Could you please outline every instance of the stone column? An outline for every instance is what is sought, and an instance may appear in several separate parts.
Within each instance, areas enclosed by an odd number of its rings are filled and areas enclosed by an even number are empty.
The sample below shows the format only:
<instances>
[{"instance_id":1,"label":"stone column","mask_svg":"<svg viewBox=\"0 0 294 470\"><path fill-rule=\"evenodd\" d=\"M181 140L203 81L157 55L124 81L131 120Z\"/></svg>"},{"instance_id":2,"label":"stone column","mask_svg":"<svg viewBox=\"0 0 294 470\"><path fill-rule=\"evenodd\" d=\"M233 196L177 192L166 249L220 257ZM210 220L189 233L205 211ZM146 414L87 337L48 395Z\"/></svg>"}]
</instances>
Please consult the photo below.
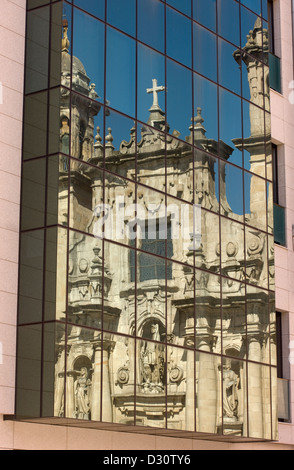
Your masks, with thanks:
<instances>
[{"instance_id":1,"label":"stone column","mask_svg":"<svg viewBox=\"0 0 294 470\"><path fill-rule=\"evenodd\" d=\"M248 394L249 400L248 400L249 432L249 437L262 438L263 436L263 418L262 381L261 364L249 363L248 366ZM248 359L252 361L261 361L261 338L259 333L251 335L248 335Z\"/></svg>"},{"instance_id":2,"label":"stone column","mask_svg":"<svg viewBox=\"0 0 294 470\"><path fill-rule=\"evenodd\" d=\"M96 421L102 420L108 422L112 422L113 417L112 408L112 401L110 384L109 361L109 348L112 346L108 340L102 342L101 340L94 344L95 352L94 372L92 382L92 397L91 420ZM102 406L102 417L101 414L101 398L103 403Z\"/></svg>"},{"instance_id":3,"label":"stone column","mask_svg":"<svg viewBox=\"0 0 294 470\"><path fill-rule=\"evenodd\" d=\"M91 420L96 421L100 421L101 417L101 370L102 372L101 365L101 356L102 358L101 349L101 345L102 341L98 341L98 342L94 344L94 368L92 380L92 397L91 416Z\"/></svg>"},{"instance_id":4,"label":"stone column","mask_svg":"<svg viewBox=\"0 0 294 470\"><path fill-rule=\"evenodd\" d=\"M55 389L54 410L54 417L64 416L63 404L64 400L64 380L65 375L64 372L58 372L56 380L55 385Z\"/></svg>"},{"instance_id":5,"label":"stone column","mask_svg":"<svg viewBox=\"0 0 294 470\"><path fill-rule=\"evenodd\" d=\"M102 420L105 422L112 422L113 420L112 398L111 395L110 377L109 362L109 344L104 344L102 354L103 371L102 394L103 405L102 412Z\"/></svg>"},{"instance_id":6,"label":"stone column","mask_svg":"<svg viewBox=\"0 0 294 470\"><path fill-rule=\"evenodd\" d=\"M75 372L70 370L66 372L66 412L65 416L68 418L74 418L75 405L74 392L74 388Z\"/></svg>"},{"instance_id":7,"label":"stone column","mask_svg":"<svg viewBox=\"0 0 294 470\"><path fill-rule=\"evenodd\" d=\"M185 411L185 415L186 423L185 430L190 431L195 431L195 411L196 407L195 398L196 398L195 391L195 379L194 375L195 367L194 346L195 348L194 334L193 336L186 338L185 342L189 349L187 349L186 375L186 394Z\"/></svg>"},{"instance_id":8,"label":"stone column","mask_svg":"<svg viewBox=\"0 0 294 470\"><path fill-rule=\"evenodd\" d=\"M197 394L198 409L199 429L196 431L215 434L217 429L217 379L216 360L215 356L211 354L211 347L213 343L213 337L210 335L202 335L197 337L198 341L197 348L204 352L199 352L198 383L198 396Z\"/></svg>"}]
</instances>

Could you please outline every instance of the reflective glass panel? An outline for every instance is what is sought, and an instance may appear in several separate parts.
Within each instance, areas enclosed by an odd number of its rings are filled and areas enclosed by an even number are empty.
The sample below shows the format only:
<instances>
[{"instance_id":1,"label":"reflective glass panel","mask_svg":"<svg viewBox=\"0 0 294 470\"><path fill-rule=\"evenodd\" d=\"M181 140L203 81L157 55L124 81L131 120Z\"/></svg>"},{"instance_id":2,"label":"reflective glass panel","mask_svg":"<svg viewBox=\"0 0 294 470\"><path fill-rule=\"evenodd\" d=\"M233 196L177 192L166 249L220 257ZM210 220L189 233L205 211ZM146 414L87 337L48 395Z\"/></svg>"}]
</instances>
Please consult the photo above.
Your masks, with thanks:
<instances>
[{"instance_id":1,"label":"reflective glass panel","mask_svg":"<svg viewBox=\"0 0 294 470\"><path fill-rule=\"evenodd\" d=\"M222 431L224 435L228 435L232 434L240 436L246 436L247 432L247 395L246 397L247 384L246 363L233 358L225 358L222 362L221 370L222 390Z\"/></svg>"},{"instance_id":2,"label":"reflective glass panel","mask_svg":"<svg viewBox=\"0 0 294 470\"><path fill-rule=\"evenodd\" d=\"M217 82L217 40L215 35L196 23L194 23L193 28L193 38L194 42L193 51L193 66L194 70L203 75Z\"/></svg>"},{"instance_id":3,"label":"reflective glass panel","mask_svg":"<svg viewBox=\"0 0 294 470\"><path fill-rule=\"evenodd\" d=\"M45 290L44 317L46 321L58 320L63 321L66 319L67 302L67 288L66 284L67 272L67 248L68 244L67 237L67 231L61 228L49 228L46 233L46 254Z\"/></svg>"},{"instance_id":4,"label":"reflective glass panel","mask_svg":"<svg viewBox=\"0 0 294 470\"><path fill-rule=\"evenodd\" d=\"M28 28L27 31L26 54L26 73L25 88L26 93L33 92L47 88L48 84L49 51L50 11L50 7L44 7L28 13L27 18L27 24Z\"/></svg>"},{"instance_id":5,"label":"reflective glass panel","mask_svg":"<svg viewBox=\"0 0 294 470\"><path fill-rule=\"evenodd\" d=\"M246 227L246 251L245 249L246 257L246 278L249 283L268 289L268 280L269 272L268 255L267 236L264 232L260 232L253 228Z\"/></svg>"},{"instance_id":6,"label":"reflective glass panel","mask_svg":"<svg viewBox=\"0 0 294 470\"><path fill-rule=\"evenodd\" d=\"M102 261L103 252L102 245L102 241L95 238L81 234L77 232L70 231L69 246L68 289L68 319L71 323L98 328L101 328L101 317L103 298L103 287L104 275ZM105 280L104 287L106 289L107 283Z\"/></svg>"},{"instance_id":7,"label":"reflective glass panel","mask_svg":"<svg viewBox=\"0 0 294 470\"><path fill-rule=\"evenodd\" d=\"M167 3L186 14L187 16L191 16L191 0L167 0Z\"/></svg>"},{"instance_id":8,"label":"reflective glass panel","mask_svg":"<svg viewBox=\"0 0 294 470\"><path fill-rule=\"evenodd\" d=\"M244 186L245 208L245 214L247 224L253 226L262 230L266 230L267 226L266 216L267 208L267 200L266 183L264 179L260 178L256 175L244 172Z\"/></svg>"},{"instance_id":9,"label":"reflective glass panel","mask_svg":"<svg viewBox=\"0 0 294 470\"><path fill-rule=\"evenodd\" d=\"M219 64L218 72L219 82L221 85L238 94L241 94L241 78L239 60L234 54L236 50L235 46L233 46L227 42L219 38L218 49L219 53L218 60L218 66Z\"/></svg>"},{"instance_id":10,"label":"reflective glass panel","mask_svg":"<svg viewBox=\"0 0 294 470\"><path fill-rule=\"evenodd\" d=\"M200 205L201 207L215 212L219 212L219 164L217 159L199 150L195 150L194 153L195 183L194 181L195 201L194 199L196 205Z\"/></svg>"},{"instance_id":11,"label":"reflective glass panel","mask_svg":"<svg viewBox=\"0 0 294 470\"><path fill-rule=\"evenodd\" d=\"M77 6L87 11L93 15L104 20L105 16L105 0L73 0L73 3Z\"/></svg>"},{"instance_id":12,"label":"reflective glass panel","mask_svg":"<svg viewBox=\"0 0 294 470\"><path fill-rule=\"evenodd\" d=\"M248 360L257 362L269 364L270 356L270 340L269 333L270 329L269 308L269 292L252 285L247 285L246 288L247 295L246 299L247 303L247 326L248 348Z\"/></svg>"},{"instance_id":13,"label":"reflective glass panel","mask_svg":"<svg viewBox=\"0 0 294 470\"><path fill-rule=\"evenodd\" d=\"M18 327L18 341L17 350L18 358L17 379L17 384L18 388L22 392L17 394L16 407L16 413L23 415L21 416L36 417L40 416L41 397L41 393L42 341L42 325L34 325L30 326ZM31 379L28 381L28 376Z\"/></svg>"},{"instance_id":14,"label":"reflective glass panel","mask_svg":"<svg viewBox=\"0 0 294 470\"><path fill-rule=\"evenodd\" d=\"M180 345L189 349L194 348L195 344L195 291L194 293L195 284L194 267L183 264L172 262L167 262L171 265L172 273L172 279L167 279L167 334L166 338L168 343L176 345Z\"/></svg>"},{"instance_id":15,"label":"reflective glass panel","mask_svg":"<svg viewBox=\"0 0 294 470\"><path fill-rule=\"evenodd\" d=\"M67 368L65 374L65 401L57 400L61 405L58 416L83 420L87 421L100 419L101 399L101 381L102 371L101 367L102 347L101 333L93 330L70 325L67 332L67 347L69 352L66 359ZM64 360L61 354L55 368L60 370L60 366ZM59 393L63 392L60 386ZM92 400L93 395L96 399Z\"/></svg>"},{"instance_id":16,"label":"reflective glass panel","mask_svg":"<svg viewBox=\"0 0 294 470\"><path fill-rule=\"evenodd\" d=\"M240 45L240 33L239 10L239 3L234 0L218 0L218 31L221 36L238 46ZM231 19L234 18L234 21Z\"/></svg>"},{"instance_id":17,"label":"reflective glass panel","mask_svg":"<svg viewBox=\"0 0 294 470\"><path fill-rule=\"evenodd\" d=\"M198 405L196 411L196 430L199 432L203 432L213 434L217 434L221 427L221 423L218 403L221 396L218 392L218 388L221 384L221 358L203 351L210 350L209 342L213 339L203 335L203 337L199 336L198 343L202 348L208 347L202 351L196 352L196 399Z\"/></svg>"},{"instance_id":18,"label":"reflective glass panel","mask_svg":"<svg viewBox=\"0 0 294 470\"><path fill-rule=\"evenodd\" d=\"M132 338L104 333L103 336L103 374L102 381L103 385L102 394L102 421L106 422L110 422L133 426L135 423L135 412L136 408L135 397L135 377L136 371L135 342Z\"/></svg>"},{"instance_id":19,"label":"reflective glass panel","mask_svg":"<svg viewBox=\"0 0 294 470\"><path fill-rule=\"evenodd\" d=\"M134 263L135 257L135 252L129 248L116 244L105 241L103 255L104 259L103 274L103 326L104 330L109 331L116 332L129 335L134 334L135 314L135 306L134 299L136 294L135 289L135 267ZM98 268L102 271L102 265ZM96 263L98 267L97 257L96 257ZM95 271L98 275L98 270Z\"/></svg>"},{"instance_id":20,"label":"reflective glass panel","mask_svg":"<svg viewBox=\"0 0 294 470\"><path fill-rule=\"evenodd\" d=\"M165 47L165 6L161 1L157 0L138 0L138 39L143 42L160 51L164 53Z\"/></svg>"},{"instance_id":21,"label":"reflective glass panel","mask_svg":"<svg viewBox=\"0 0 294 470\"><path fill-rule=\"evenodd\" d=\"M106 129L105 142L105 168L109 171L130 179L134 179L136 174L136 159L135 155L136 151L136 125L134 121L111 110L106 113L105 125Z\"/></svg>"},{"instance_id":22,"label":"reflective glass panel","mask_svg":"<svg viewBox=\"0 0 294 470\"><path fill-rule=\"evenodd\" d=\"M256 27L260 26L262 24L262 20L253 13L248 10L242 6L241 7L241 45L243 46L246 44L247 40L247 36L249 33L251 31ZM259 0L256 1L259 2Z\"/></svg>"},{"instance_id":23,"label":"reflective glass panel","mask_svg":"<svg viewBox=\"0 0 294 470\"><path fill-rule=\"evenodd\" d=\"M44 230L35 230L35 231L23 233L20 240L21 246L20 269L19 294L19 324L30 323L36 323L41 321L43 313L43 300L42 302L43 290L44 262Z\"/></svg>"},{"instance_id":24,"label":"reflective glass panel","mask_svg":"<svg viewBox=\"0 0 294 470\"><path fill-rule=\"evenodd\" d=\"M211 153L218 154L218 115L217 111L218 101L218 91L216 85L197 74L193 74L194 82L194 145Z\"/></svg>"},{"instance_id":25,"label":"reflective glass panel","mask_svg":"<svg viewBox=\"0 0 294 470\"><path fill-rule=\"evenodd\" d=\"M120 0L107 0L107 22L116 27L133 36L137 35L136 34L136 0L124 0L123 2Z\"/></svg>"},{"instance_id":26,"label":"reflective glass panel","mask_svg":"<svg viewBox=\"0 0 294 470\"><path fill-rule=\"evenodd\" d=\"M166 428L166 349L165 345L155 341L151 341L143 340L137 342L137 362L136 387L137 391L136 398L136 424L142 426L147 426L155 428ZM157 405L152 398L156 393L157 401ZM151 332L151 337L156 336L158 332ZM148 403L148 414L146 411L146 403Z\"/></svg>"},{"instance_id":27,"label":"reflective glass panel","mask_svg":"<svg viewBox=\"0 0 294 470\"><path fill-rule=\"evenodd\" d=\"M138 59L137 63L138 71L137 110L137 116L139 120L151 124L152 116L156 117L156 111L163 122L165 122L163 113L165 110L166 91L165 82L165 60L164 56L145 46L139 43L138 46Z\"/></svg>"},{"instance_id":28,"label":"reflective glass panel","mask_svg":"<svg viewBox=\"0 0 294 470\"><path fill-rule=\"evenodd\" d=\"M65 368L65 356L64 351L60 352L60 344L65 342L65 325L57 323L47 323L44 325L43 338L43 358L42 383L42 417L58 417L63 412L64 396L65 376L64 372ZM50 379L54 377L54 382ZM58 361L58 367L55 365Z\"/></svg>"},{"instance_id":29,"label":"reflective glass panel","mask_svg":"<svg viewBox=\"0 0 294 470\"><path fill-rule=\"evenodd\" d=\"M69 168L68 157L56 155L58 156L51 156L48 160L48 167L47 174L48 172L47 189L47 225L53 225L57 223L61 225L66 226L68 222L68 170Z\"/></svg>"},{"instance_id":30,"label":"reflective glass panel","mask_svg":"<svg viewBox=\"0 0 294 470\"><path fill-rule=\"evenodd\" d=\"M70 227L88 233L94 233L98 236L97 228L96 224L100 214L99 210L100 206L103 202L103 174L101 170L96 167L83 163L78 160L70 159L70 180L71 192L69 212L69 223ZM91 190L93 187L93 195Z\"/></svg>"},{"instance_id":31,"label":"reflective glass panel","mask_svg":"<svg viewBox=\"0 0 294 470\"><path fill-rule=\"evenodd\" d=\"M241 3L253 11L257 14L260 15L261 13L261 0L241 0Z\"/></svg>"},{"instance_id":32,"label":"reflective glass panel","mask_svg":"<svg viewBox=\"0 0 294 470\"><path fill-rule=\"evenodd\" d=\"M24 118L25 126L23 140L23 160L45 155L47 151L47 117L48 95L46 91L41 93L38 93L25 97L24 106Z\"/></svg>"},{"instance_id":33,"label":"reflective glass panel","mask_svg":"<svg viewBox=\"0 0 294 470\"><path fill-rule=\"evenodd\" d=\"M174 152L171 151L167 153L167 190L169 194L178 198L189 202L193 202L194 198L193 191L193 152L191 147L187 145L183 149L180 156L175 159L174 156ZM177 201L171 201L171 205L173 202L177 205Z\"/></svg>"},{"instance_id":34,"label":"reflective glass panel","mask_svg":"<svg viewBox=\"0 0 294 470\"><path fill-rule=\"evenodd\" d=\"M72 86L76 91L92 98L89 92L92 90L93 98L98 98L103 99L104 93L104 55L105 27L103 23L93 18L85 13L75 9L74 18L73 50L72 67ZM92 88L92 83L96 85Z\"/></svg>"},{"instance_id":35,"label":"reflective glass panel","mask_svg":"<svg viewBox=\"0 0 294 470\"><path fill-rule=\"evenodd\" d=\"M210 29L214 31L216 30L216 10L217 0L206 0L205 2L202 0L193 0L193 15L194 19L203 25Z\"/></svg>"},{"instance_id":36,"label":"reflective glass panel","mask_svg":"<svg viewBox=\"0 0 294 470\"><path fill-rule=\"evenodd\" d=\"M222 274L231 278L235 281L227 280L227 292L237 293L241 292L242 286L234 280L243 280L244 270L244 262L245 258L244 249L244 226L234 221L223 218L221 220L221 243L222 265Z\"/></svg>"},{"instance_id":37,"label":"reflective glass panel","mask_svg":"<svg viewBox=\"0 0 294 470\"><path fill-rule=\"evenodd\" d=\"M136 67L136 50L135 41L111 28L107 28L107 74L106 78L107 82L106 93L106 100L110 106L130 116L135 116L135 101L136 87L135 83L136 75L135 71Z\"/></svg>"},{"instance_id":38,"label":"reflective glass panel","mask_svg":"<svg viewBox=\"0 0 294 470\"><path fill-rule=\"evenodd\" d=\"M242 167L242 151L240 151L239 139L242 139L242 122L241 99L237 96L221 88L219 90L219 106L220 148L219 147L220 156L241 167Z\"/></svg>"},{"instance_id":39,"label":"reflective glass panel","mask_svg":"<svg viewBox=\"0 0 294 470\"><path fill-rule=\"evenodd\" d=\"M45 157L40 159L33 160L24 163L22 171L22 211L21 226L22 230L33 229L39 227L43 227L45 224L45 219L46 183L46 161Z\"/></svg>"},{"instance_id":40,"label":"reflective glass panel","mask_svg":"<svg viewBox=\"0 0 294 470\"><path fill-rule=\"evenodd\" d=\"M220 192L221 194L221 214L228 216L241 222L243 221L244 208L243 193L243 173L241 169L235 166L231 165L227 163L226 164L221 162L220 165L222 169L221 174Z\"/></svg>"},{"instance_id":41,"label":"reflective glass panel","mask_svg":"<svg viewBox=\"0 0 294 470\"><path fill-rule=\"evenodd\" d=\"M189 128L191 124L192 112L192 72L189 70L169 60L167 62L167 87L168 91L167 96L167 118L171 133L177 131L177 134L183 141L189 133Z\"/></svg>"},{"instance_id":42,"label":"reflective glass panel","mask_svg":"<svg viewBox=\"0 0 294 470\"><path fill-rule=\"evenodd\" d=\"M222 278L222 342L223 354L227 356L244 359L247 357L246 336L246 313L245 290L245 284ZM234 331L234 335L232 335L232 331Z\"/></svg>"},{"instance_id":43,"label":"reflective glass panel","mask_svg":"<svg viewBox=\"0 0 294 470\"><path fill-rule=\"evenodd\" d=\"M189 67L191 67L192 63L192 49L191 47L192 31L191 32L192 26L191 21L179 13L178 13L172 9L167 7L166 15L167 27L166 35L167 39L166 49L167 55ZM177 34L174 33L177 31Z\"/></svg>"},{"instance_id":44,"label":"reflective glass panel","mask_svg":"<svg viewBox=\"0 0 294 470\"><path fill-rule=\"evenodd\" d=\"M249 363L248 364L248 412L249 426L248 433L251 438L262 438L271 439L271 426L264 426L264 422L271 423L271 406L270 402L271 392L270 367L264 366L260 364Z\"/></svg>"},{"instance_id":45,"label":"reflective glass panel","mask_svg":"<svg viewBox=\"0 0 294 470\"><path fill-rule=\"evenodd\" d=\"M220 277L212 273L209 273L203 270L196 269L195 276L195 283L196 295L195 299L196 303L196 347L197 349L209 352L221 353L221 281ZM197 253L196 255L196 265L197 263Z\"/></svg>"}]
</instances>

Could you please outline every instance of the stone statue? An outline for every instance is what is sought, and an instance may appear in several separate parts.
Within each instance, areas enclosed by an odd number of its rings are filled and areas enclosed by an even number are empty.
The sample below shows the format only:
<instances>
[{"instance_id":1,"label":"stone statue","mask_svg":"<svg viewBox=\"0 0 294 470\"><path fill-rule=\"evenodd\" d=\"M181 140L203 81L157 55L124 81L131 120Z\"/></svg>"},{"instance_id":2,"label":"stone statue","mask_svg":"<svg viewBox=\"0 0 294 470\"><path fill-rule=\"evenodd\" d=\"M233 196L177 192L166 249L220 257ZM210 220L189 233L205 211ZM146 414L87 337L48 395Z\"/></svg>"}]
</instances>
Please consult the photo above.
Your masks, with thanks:
<instances>
[{"instance_id":1,"label":"stone statue","mask_svg":"<svg viewBox=\"0 0 294 470\"><path fill-rule=\"evenodd\" d=\"M238 406L239 402L238 398L238 394L239 378L235 372L231 368L231 361L227 360L223 370L223 403L224 421L237 421L238 417Z\"/></svg>"},{"instance_id":2,"label":"stone statue","mask_svg":"<svg viewBox=\"0 0 294 470\"><path fill-rule=\"evenodd\" d=\"M164 371L164 355L163 346L159 344L148 342L144 342L141 349L141 364L142 386L144 393L159 393L163 391ZM156 341L160 341L159 324L152 324L151 326L152 340Z\"/></svg>"},{"instance_id":3,"label":"stone statue","mask_svg":"<svg viewBox=\"0 0 294 470\"><path fill-rule=\"evenodd\" d=\"M82 367L78 377L75 383L75 390L74 388L75 396L75 412L76 418L81 419L90 420L89 412L90 414L90 390L91 382L88 376L88 371L86 367Z\"/></svg>"}]
</instances>

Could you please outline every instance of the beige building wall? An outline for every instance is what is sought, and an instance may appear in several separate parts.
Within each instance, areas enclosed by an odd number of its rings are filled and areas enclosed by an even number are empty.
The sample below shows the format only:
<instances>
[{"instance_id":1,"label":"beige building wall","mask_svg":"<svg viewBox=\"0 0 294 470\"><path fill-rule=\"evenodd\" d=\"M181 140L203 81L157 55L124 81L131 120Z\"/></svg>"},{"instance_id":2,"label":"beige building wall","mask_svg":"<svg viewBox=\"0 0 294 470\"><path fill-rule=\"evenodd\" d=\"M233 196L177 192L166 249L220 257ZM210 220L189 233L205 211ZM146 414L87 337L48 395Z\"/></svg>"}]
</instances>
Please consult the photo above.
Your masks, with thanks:
<instances>
[{"instance_id":1,"label":"beige building wall","mask_svg":"<svg viewBox=\"0 0 294 470\"><path fill-rule=\"evenodd\" d=\"M160 450L175 450L218 449L222 450L253 449L294 450L294 426L287 424L279 424L280 443L269 443L230 444L207 441L162 437L158 435L145 435L43 425L4 421L3 415L12 415L14 410L17 292L18 268L19 212L21 160L22 116L24 65L25 8L26 0L1 0L0 11L0 200L0 389L0 449L63 449L67 450L86 449L125 450L129 449ZM287 248L276 247L277 303L277 308L286 314L285 326L289 326L290 340L286 328L284 341L285 371L289 379L294 373L293 367L289 362L289 341L294 340L294 292L293 285L294 263L292 228L294 221L294 105L289 103L289 83L293 80L291 0L275 0L277 25L276 32L280 31L280 39L277 44L282 58L283 96L272 91L272 131L274 142L278 144L281 157L281 203L287 205ZM293 408L294 395L292 392L291 403Z\"/></svg>"}]
</instances>

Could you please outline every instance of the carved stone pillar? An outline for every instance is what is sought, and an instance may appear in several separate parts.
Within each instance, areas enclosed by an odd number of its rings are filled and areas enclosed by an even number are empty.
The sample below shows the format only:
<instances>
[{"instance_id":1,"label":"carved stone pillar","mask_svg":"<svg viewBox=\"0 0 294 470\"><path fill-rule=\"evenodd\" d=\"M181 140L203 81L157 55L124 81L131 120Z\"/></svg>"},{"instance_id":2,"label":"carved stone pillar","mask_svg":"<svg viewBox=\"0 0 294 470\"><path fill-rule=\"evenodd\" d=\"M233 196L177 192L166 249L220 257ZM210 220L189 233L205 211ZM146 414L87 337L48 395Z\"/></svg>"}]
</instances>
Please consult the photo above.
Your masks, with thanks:
<instances>
[{"instance_id":1,"label":"carved stone pillar","mask_svg":"<svg viewBox=\"0 0 294 470\"><path fill-rule=\"evenodd\" d=\"M92 397L91 416L91 420L96 421L100 421L101 417L101 375L102 370L101 365L101 360L102 356L101 351L101 345L102 341L99 341L93 345L94 349L94 368L92 380Z\"/></svg>"},{"instance_id":2,"label":"carved stone pillar","mask_svg":"<svg viewBox=\"0 0 294 470\"><path fill-rule=\"evenodd\" d=\"M55 385L55 389L54 410L54 415L55 417L59 417L64 415L63 405L64 401L64 379L65 375L64 372L61 372L57 374Z\"/></svg>"},{"instance_id":3,"label":"carved stone pillar","mask_svg":"<svg viewBox=\"0 0 294 470\"><path fill-rule=\"evenodd\" d=\"M108 340L103 341L99 340L94 345L95 352L94 357L94 370L92 382L92 397L91 420L96 421L102 420L108 422L112 422L113 417L112 402L110 382L109 361L109 350L113 343ZM103 402L102 411L102 417L101 414L101 398Z\"/></svg>"},{"instance_id":4,"label":"carved stone pillar","mask_svg":"<svg viewBox=\"0 0 294 470\"><path fill-rule=\"evenodd\" d=\"M199 352L198 379L198 392L197 396L198 410L198 427L197 431L216 434L217 424L217 406L218 402L217 389L217 378L216 357L211 354L214 339L212 335L205 335L198 336L197 348L204 352Z\"/></svg>"},{"instance_id":5,"label":"carved stone pillar","mask_svg":"<svg viewBox=\"0 0 294 470\"><path fill-rule=\"evenodd\" d=\"M195 346L194 335L192 336L186 337L185 342L186 346L190 349L187 349L186 375L186 390L185 413L186 424L185 429L188 431L195 431L195 410L196 406L195 401L195 376L194 378L195 365L194 348Z\"/></svg>"},{"instance_id":6,"label":"carved stone pillar","mask_svg":"<svg viewBox=\"0 0 294 470\"><path fill-rule=\"evenodd\" d=\"M249 433L250 437L262 438L263 434L263 406L262 391L263 393L262 381L261 364L250 363L248 371L248 391L249 401L248 405L249 427ZM261 338L259 333L248 335L248 359L255 362L261 361L262 352L261 345Z\"/></svg>"},{"instance_id":7,"label":"carved stone pillar","mask_svg":"<svg viewBox=\"0 0 294 470\"><path fill-rule=\"evenodd\" d=\"M102 392L103 407L102 410L102 420L105 422L113 422L113 412L111 392L110 378L109 359L109 344L104 344L102 354L103 373Z\"/></svg>"},{"instance_id":8,"label":"carved stone pillar","mask_svg":"<svg viewBox=\"0 0 294 470\"><path fill-rule=\"evenodd\" d=\"M66 372L66 417L69 418L74 418L75 404L74 390L75 372L70 370Z\"/></svg>"}]
</instances>

